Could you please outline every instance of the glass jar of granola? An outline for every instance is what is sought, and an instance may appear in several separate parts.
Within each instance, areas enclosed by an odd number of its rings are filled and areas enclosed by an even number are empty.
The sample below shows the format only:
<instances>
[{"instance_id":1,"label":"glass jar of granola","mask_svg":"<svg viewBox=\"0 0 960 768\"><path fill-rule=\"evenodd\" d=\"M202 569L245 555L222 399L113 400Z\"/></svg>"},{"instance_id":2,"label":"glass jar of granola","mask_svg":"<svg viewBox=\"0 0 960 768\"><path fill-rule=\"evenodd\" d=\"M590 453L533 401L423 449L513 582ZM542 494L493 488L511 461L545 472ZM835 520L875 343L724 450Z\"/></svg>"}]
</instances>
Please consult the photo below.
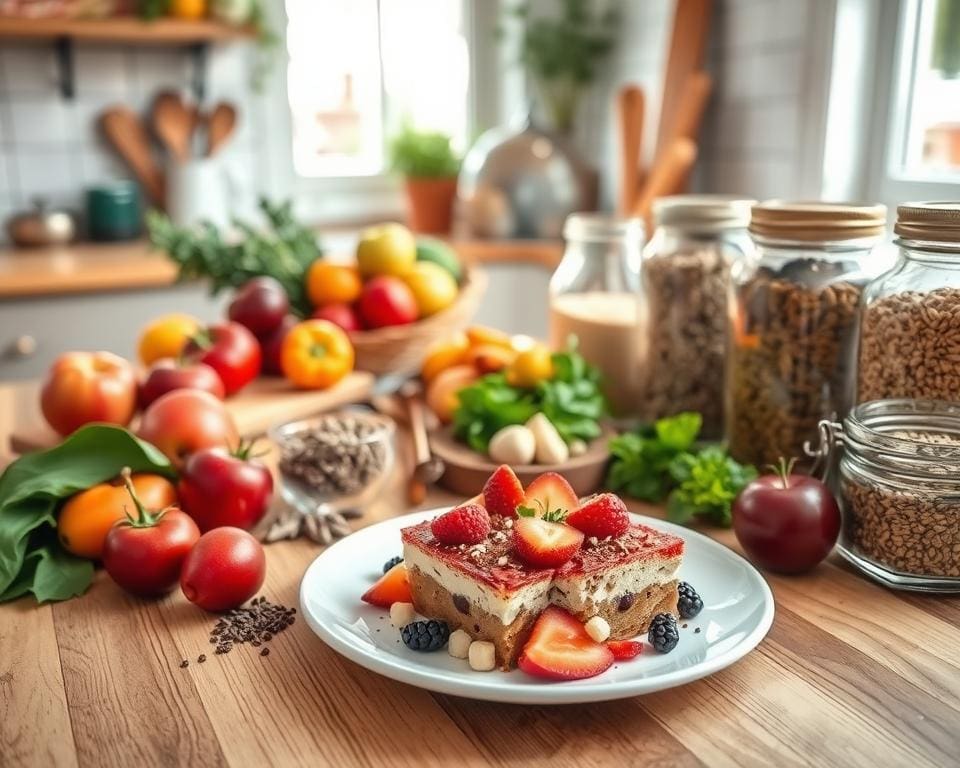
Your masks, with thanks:
<instances>
[{"instance_id":1,"label":"glass jar of granola","mask_svg":"<svg viewBox=\"0 0 960 768\"><path fill-rule=\"evenodd\" d=\"M839 495L844 520L838 549L844 557L867 575L891 587L936 592L960 592L960 404L934 400L890 399L862 403L851 410L842 425L824 421L820 455L828 453L831 446L843 446L839 462Z\"/></svg>"},{"instance_id":2,"label":"glass jar of granola","mask_svg":"<svg viewBox=\"0 0 960 768\"><path fill-rule=\"evenodd\" d=\"M641 274L646 355L640 417L648 422L683 411L698 411L703 417L703 437L718 440L723 430L723 373L726 358L727 308L731 268L742 260L752 246L747 231L753 200L719 195L680 195L661 198L653 203L654 234L644 250Z\"/></svg>"},{"instance_id":3,"label":"glass jar of granola","mask_svg":"<svg viewBox=\"0 0 960 768\"><path fill-rule=\"evenodd\" d=\"M890 398L924 398L960 401L960 202L945 203L911 203L898 206L895 229L900 255L895 265L866 287L862 310L859 355L858 402Z\"/></svg>"},{"instance_id":4,"label":"glass jar of granola","mask_svg":"<svg viewBox=\"0 0 960 768\"><path fill-rule=\"evenodd\" d=\"M740 462L759 466L775 463L780 456L802 456L804 443L815 439L820 419L843 417L851 407L854 397L858 306L863 288L875 274L870 253L885 231L885 206L877 205L771 202L753 206L749 230L756 247L749 262L733 272L733 296L730 311L730 350L726 379L726 433L732 456Z\"/></svg>"}]
</instances>

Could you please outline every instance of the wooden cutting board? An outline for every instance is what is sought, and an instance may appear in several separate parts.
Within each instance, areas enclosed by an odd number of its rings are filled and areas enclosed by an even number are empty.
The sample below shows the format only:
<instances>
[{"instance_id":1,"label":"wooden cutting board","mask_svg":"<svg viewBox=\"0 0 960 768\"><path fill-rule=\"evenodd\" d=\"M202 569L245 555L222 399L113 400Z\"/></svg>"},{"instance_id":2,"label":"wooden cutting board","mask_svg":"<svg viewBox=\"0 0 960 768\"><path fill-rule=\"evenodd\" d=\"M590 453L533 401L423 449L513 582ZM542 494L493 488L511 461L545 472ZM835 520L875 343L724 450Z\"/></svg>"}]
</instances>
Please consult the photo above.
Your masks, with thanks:
<instances>
[{"instance_id":1,"label":"wooden cutting board","mask_svg":"<svg viewBox=\"0 0 960 768\"><path fill-rule=\"evenodd\" d=\"M364 401L371 396L375 379L371 373L357 371L352 373L331 389L310 391L295 389L283 378L266 378L258 379L234 397L225 402L235 420L240 434L244 437L257 437L273 425L327 411L343 405ZM39 423L14 431L10 437L10 450L16 454L48 448L57 444L61 438L46 425Z\"/></svg>"}]
</instances>

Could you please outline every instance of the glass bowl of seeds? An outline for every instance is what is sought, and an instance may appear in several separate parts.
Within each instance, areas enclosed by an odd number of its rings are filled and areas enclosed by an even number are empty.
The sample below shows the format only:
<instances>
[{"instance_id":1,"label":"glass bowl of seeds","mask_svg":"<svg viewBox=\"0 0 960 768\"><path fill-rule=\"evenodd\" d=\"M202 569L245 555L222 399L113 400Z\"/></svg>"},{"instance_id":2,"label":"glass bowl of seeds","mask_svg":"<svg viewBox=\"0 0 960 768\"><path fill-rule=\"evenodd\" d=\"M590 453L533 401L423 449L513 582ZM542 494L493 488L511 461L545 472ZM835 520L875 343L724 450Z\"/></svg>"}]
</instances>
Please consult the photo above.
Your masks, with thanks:
<instances>
[{"instance_id":1,"label":"glass bowl of seeds","mask_svg":"<svg viewBox=\"0 0 960 768\"><path fill-rule=\"evenodd\" d=\"M390 418L362 409L347 409L276 426L269 431L269 436L278 448L282 496L285 502L306 516L338 514L358 516L366 505L374 498L393 469L395 457L394 441L395 425Z\"/></svg>"}]
</instances>

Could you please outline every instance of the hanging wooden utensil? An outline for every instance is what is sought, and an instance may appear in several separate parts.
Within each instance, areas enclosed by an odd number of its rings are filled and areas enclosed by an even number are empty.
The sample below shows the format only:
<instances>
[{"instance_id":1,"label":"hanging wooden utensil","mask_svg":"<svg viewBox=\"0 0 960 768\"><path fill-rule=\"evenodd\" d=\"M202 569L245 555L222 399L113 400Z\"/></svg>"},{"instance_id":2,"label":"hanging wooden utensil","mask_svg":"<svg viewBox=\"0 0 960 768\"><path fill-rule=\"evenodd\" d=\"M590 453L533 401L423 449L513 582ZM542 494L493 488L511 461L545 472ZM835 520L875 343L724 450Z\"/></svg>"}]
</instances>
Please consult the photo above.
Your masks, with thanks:
<instances>
[{"instance_id":1,"label":"hanging wooden utensil","mask_svg":"<svg viewBox=\"0 0 960 768\"><path fill-rule=\"evenodd\" d=\"M134 173L152 204L162 209L165 205L165 176L152 156L150 138L141 118L127 107L117 106L105 110L100 117L100 125L107 139Z\"/></svg>"},{"instance_id":2,"label":"hanging wooden utensil","mask_svg":"<svg viewBox=\"0 0 960 768\"><path fill-rule=\"evenodd\" d=\"M653 201L660 197L677 193L693 166L697 156L697 144L688 138L682 137L676 139L661 156L652 168L640 194L635 209L635 214L645 219L649 225L650 214Z\"/></svg>"},{"instance_id":3,"label":"hanging wooden utensil","mask_svg":"<svg viewBox=\"0 0 960 768\"><path fill-rule=\"evenodd\" d=\"M191 143L197 122L197 111L182 100L180 94L166 91L158 94L154 100L151 112L152 126L157 137L177 162L186 163L192 155Z\"/></svg>"},{"instance_id":4,"label":"hanging wooden utensil","mask_svg":"<svg viewBox=\"0 0 960 768\"><path fill-rule=\"evenodd\" d=\"M627 84L618 91L617 102L621 147L621 175L620 208L622 213L629 214L633 211L642 178L642 170L641 159L645 98L643 89L635 84Z\"/></svg>"},{"instance_id":5,"label":"hanging wooden utensil","mask_svg":"<svg viewBox=\"0 0 960 768\"><path fill-rule=\"evenodd\" d=\"M207 117L206 126L208 134L206 156L213 156L221 149L231 136L235 128L237 120L237 110L234 105L228 102L219 102Z\"/></svg>"}]
</instances>

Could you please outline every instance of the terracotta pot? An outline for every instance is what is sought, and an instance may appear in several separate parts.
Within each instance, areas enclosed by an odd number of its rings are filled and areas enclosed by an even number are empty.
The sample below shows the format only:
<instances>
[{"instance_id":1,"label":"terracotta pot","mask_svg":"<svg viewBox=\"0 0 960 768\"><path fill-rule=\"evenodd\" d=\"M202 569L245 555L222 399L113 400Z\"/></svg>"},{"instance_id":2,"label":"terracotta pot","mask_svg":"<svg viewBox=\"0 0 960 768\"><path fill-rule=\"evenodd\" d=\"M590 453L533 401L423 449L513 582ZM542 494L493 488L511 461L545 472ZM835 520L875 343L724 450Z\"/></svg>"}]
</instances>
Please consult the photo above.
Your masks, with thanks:
<instances>
[{"instance_id":1,"label":"terracotta pot","mask_svg":"<svg viewBox=\"0 0 960 768\"><path fill-rule=\"evenodd\" d=\"M457 188L457 177L445 178L416 178L408 177L405 182L408 201L409 225L414 232L428 234L447 234L451 229L453 206Z\"/></svg>"}]
</instances>

